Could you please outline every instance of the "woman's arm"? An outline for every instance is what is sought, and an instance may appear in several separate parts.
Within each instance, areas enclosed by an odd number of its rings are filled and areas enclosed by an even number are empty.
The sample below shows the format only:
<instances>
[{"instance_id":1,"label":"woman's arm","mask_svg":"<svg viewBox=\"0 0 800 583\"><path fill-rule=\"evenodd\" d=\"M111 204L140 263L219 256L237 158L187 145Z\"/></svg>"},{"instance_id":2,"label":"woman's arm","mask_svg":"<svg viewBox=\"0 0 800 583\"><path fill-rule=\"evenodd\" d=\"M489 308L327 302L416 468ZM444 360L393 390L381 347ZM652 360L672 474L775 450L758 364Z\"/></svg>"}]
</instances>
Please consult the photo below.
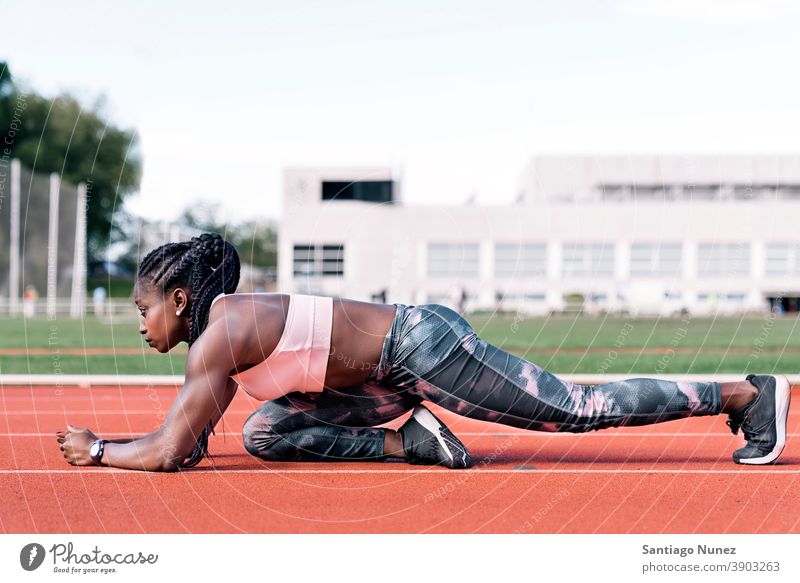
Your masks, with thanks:
<instances>
[{"instance_id":1,"label":"woman's arm","mask_svg":"<svg viewBox=\"0 0 800 583\"><path fill-rule=\"evenodd\" d=\"M211 419L212 428L214 428L222 417L225 411L234 397L238 388L238 384L233 379L229 379L227 390L225 394L224 401L220 403L218 407L215 411ZM109 443L114 443L121 444L128 443L139 440L147 436L143 434L143 436L105 440Z\"/></svg>"},{"instance_id":2,"label":"woman's arm","mask_svg":"<svg viewBox=\"0 0 800 583\"><path fill-rule=\"evenodd\" d=\"M232 400L235 396L238 385L233 379L229 379L228 384L228 389L225 396L225 401L219 404L219 406L212 417L212 428L216 426L219 421ZM113 443L122 444L140 440L148 435L143 436L113 439L109 440L104 440L108 443ZM99 438L89 430L77 428L70 425L74 429L86 432L91 436L91 442ZM61 438L63 438L66 432L62 431L56 434ZM63 439L59 439L60 444Z\"/></svg>"},{"instance_id":3,"label":"woman's arm","mask_svg":"<svg viewBox=\"0 0 800 583\"><path fill-rule=\"evenodd\" d=\"M132 469L152 471L174 471L191 451L198 437L208 422L217 423L233 398L237 385L228 376L235 367L233 353L224 322L209 326L190 350L187 359L185 383L172 405L162 426L157 430L141 437L124 442L119 441L106 443L102 459L103 465ZM91 432L70 426L60 441L65 458L74 465L92 465L88 450L95 437Z\"/></svg>"}]
</instances>

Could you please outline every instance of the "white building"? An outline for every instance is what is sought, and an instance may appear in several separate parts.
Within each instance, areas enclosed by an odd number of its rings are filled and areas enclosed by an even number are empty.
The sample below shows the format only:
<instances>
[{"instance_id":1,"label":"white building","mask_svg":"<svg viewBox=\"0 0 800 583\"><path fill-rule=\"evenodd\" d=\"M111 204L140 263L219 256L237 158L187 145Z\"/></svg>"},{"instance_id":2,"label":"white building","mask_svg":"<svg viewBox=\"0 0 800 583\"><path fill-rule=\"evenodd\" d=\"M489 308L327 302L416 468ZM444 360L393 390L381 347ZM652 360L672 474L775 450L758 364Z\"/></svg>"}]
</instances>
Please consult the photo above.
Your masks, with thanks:
<instances>
[{"instance_id":1,"label":"white building","mask_svg":"<svg viewBox=\"0 0 800 583\"><path fill-rule=\"evenodd\" d=\"M279 235L278 290L370 300L381 290L386 290L386 301L413 304L432 302L456 306L462 288L466 291L466 309L511 309L539 315L581 304L584 309L657 313L732 313L776 307L797 311L800 290L800 157L541 157L533 160L523 175L518 202L504 206L404 206L399 183L388 169L288 169L285 174L285 211Z\"/></svg>"}]
</instances>

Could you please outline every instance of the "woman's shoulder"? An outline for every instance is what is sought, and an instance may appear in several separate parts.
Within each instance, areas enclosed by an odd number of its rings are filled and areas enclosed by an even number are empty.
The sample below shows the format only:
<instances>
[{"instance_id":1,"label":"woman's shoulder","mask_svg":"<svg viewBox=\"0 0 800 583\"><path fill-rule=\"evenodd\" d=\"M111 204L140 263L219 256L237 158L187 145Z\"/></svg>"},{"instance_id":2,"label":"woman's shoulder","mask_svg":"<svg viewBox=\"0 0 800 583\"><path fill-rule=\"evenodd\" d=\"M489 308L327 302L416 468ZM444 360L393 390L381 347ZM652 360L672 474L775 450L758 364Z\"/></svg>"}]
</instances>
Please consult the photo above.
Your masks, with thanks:
<instances>
[{"instance_id":1,"label":"woman's shoulder","mask_svg":"<svg viewBox=\"0 0 800 583\"><path fill-rule=\"evenodd\" d=\"M200 337L209 336L208 340L215 345L223 343L225 348L239 354L246 363L263 353L264 347L277 344L283 329L288 313L290 294L262 292L250 293L219 294L210 308L207 328ZM215 332L209 333L212 326Z\"/></svg>"},{"instance_id":2,"label":"woman's shoulder","mask_svg":"<svg viewBox=\"0 0 800 583\"><path fill-rule=\"evenodd\" d=\"M288 293L274 292L235 292L230 294L220 293L212 300L209 310L209 318L211 318L212 313L216 314L222 312L226 313L230 310L235 311L244 308L252 312L254 305L271 306L276 306L288 301L292 294ZM222 306L222 308L217 308L217 306Z\"/></svg>"}]
</instances>

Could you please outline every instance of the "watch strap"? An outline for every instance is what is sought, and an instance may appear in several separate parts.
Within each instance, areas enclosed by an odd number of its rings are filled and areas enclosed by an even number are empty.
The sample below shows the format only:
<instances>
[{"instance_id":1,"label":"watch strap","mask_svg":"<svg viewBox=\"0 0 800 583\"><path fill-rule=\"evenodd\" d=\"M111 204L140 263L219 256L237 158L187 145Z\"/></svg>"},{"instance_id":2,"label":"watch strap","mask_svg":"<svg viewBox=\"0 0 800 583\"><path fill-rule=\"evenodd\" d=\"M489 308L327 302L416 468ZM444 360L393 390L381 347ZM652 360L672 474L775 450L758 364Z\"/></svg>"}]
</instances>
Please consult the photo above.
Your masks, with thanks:
<instances>
[{"instance_id":1,"label":"watch strap","mask_svg":"<svg viewBox=\"0 0 800 583\"><path fill-rule=\"evenodd\" d=\"M101 462L104 451L105 445L109 440L99 439L92 444L92 446L90 449L90 456L94 463L98 465L102 465L102 462ZM98 446L96 455L91 453L91 452L95 444Z\"/></svg>"}]
</instances>

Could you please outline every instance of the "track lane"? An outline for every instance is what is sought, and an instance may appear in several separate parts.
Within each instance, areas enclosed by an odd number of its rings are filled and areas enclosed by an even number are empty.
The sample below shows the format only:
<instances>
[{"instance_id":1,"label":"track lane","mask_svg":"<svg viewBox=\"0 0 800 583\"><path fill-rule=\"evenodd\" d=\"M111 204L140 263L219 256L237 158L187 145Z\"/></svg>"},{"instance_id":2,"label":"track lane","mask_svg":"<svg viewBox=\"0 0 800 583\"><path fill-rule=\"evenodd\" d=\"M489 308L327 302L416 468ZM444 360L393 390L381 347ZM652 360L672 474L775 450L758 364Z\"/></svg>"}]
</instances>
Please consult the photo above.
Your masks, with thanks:
<instances>
[{"instance_id":1,"label":"track lane","mask_svg":"<svg viewBox=\"0 0 800 583\"><path fill-rule=\"evenodd\" d=\"M17 388L3 387L0 391L0 486L6 503L0 506L0 522L7 532L602 532L799 532L800 500L792 494L800 481L800 439L790 438L779 466L749 467L733 465L729 455L743 440L730 434L722 418L701 417L648 426L578 434L536 433L459 417L432 405L432 409L467 443L477 464L474 469L461 472L399 463L267 463L249 456L243 449L239 432L245 419L259 403L240 394L225 417L225 434L211 437L213 457L192 470L171 474L72 468L61 459L53 433L67 422L90 427L97 432L142 433L159 426L159 411L166 411L177 391L175 387L144 389L95 388L91 389ZM793 406L788 431L800 434L800 416ZM385 426L397 427L407 415ZM723 493L727 504L717 504Z\"/></svg>"}]
</instances>

